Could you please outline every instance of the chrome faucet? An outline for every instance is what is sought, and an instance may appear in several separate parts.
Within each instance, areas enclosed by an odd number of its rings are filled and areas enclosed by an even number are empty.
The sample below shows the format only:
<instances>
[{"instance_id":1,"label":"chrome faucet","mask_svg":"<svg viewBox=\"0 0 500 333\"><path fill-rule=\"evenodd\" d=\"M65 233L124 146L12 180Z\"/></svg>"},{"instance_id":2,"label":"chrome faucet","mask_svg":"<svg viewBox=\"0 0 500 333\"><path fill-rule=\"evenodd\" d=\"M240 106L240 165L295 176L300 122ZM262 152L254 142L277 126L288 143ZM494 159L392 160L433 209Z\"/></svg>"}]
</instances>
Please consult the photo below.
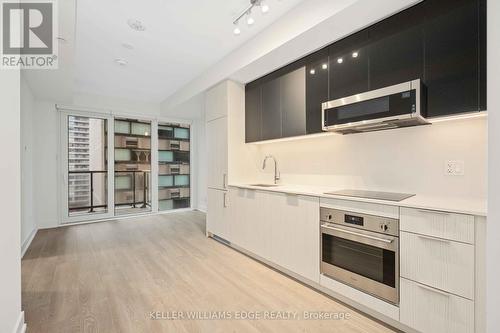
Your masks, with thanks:
<instances>
[{"instance_id":1,"label":"chrome faucet","mask_svg":"<svg viewBox=\"0 0 500 333\"><path fill-rule=\"evenodd\" d=\"M280 179L280 174L278 170L278 167L276 158L272 155L268 155L264 157L262 169L265 169L267 159L272 158L274 162L274 184L278 184L277 183Z\"/></svg>"}]
</instances>

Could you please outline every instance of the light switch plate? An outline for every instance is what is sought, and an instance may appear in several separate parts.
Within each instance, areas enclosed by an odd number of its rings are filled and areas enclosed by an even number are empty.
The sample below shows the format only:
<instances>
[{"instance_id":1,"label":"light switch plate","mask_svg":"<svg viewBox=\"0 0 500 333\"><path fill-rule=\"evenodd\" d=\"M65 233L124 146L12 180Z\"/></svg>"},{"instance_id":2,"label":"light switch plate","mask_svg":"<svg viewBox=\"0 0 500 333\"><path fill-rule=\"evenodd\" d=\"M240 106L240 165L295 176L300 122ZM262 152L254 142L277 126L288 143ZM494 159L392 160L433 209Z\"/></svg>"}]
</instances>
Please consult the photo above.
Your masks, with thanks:
<instances>
[{"instance_id":1,"label":"light switch plate","mask_svg":"<svg viewBox=\"0 0 500 333\"><path fill-rule=\"evenodd\" d=\"M465 173L464 165L464 161L462 160L449 160L445 162L445 175L452 176L463 176Z\"/></svg>"}]
</instances>

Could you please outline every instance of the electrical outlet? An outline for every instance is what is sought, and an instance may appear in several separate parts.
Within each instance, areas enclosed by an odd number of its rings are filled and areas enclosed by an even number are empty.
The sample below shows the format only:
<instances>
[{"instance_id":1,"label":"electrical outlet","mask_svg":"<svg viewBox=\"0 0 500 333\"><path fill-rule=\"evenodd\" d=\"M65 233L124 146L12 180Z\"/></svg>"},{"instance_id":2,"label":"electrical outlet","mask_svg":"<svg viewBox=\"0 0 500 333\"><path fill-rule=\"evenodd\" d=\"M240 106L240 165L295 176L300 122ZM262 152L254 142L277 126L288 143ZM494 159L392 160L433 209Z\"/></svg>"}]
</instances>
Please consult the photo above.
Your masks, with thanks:
<instances>
[{"instance_id":1,"label":"electrical outlet","mask_svg":"<svg viewBox=\"0 0 500 333\"><path fill-rule=\"evenodd\" d=\"M452 176L462 176L465 174L464 165L464 161L460 160L450 160L445 162L445 175Z\"/></svg>"}]
</instances>

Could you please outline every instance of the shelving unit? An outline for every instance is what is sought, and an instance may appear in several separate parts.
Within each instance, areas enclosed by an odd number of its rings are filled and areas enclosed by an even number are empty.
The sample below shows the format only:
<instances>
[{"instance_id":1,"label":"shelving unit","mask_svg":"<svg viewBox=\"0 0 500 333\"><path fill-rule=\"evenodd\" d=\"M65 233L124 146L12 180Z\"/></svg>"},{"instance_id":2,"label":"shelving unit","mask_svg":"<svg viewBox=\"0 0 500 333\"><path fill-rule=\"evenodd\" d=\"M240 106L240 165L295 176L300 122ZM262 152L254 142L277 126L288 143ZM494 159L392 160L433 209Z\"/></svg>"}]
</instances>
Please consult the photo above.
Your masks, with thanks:
<instances>
[{"instance_id":1,"label":"shelving unit","mask_svg":"<svg viewBox=\"0 0 500 333\"><path fill-rule=\"evenodd\" d=\"M190 129L189 125L185 125L168 123L160 123L158 126L158 159L159 163L158 174L158 190L159 210L163 211L190 207Z\"/></svg>"},{"instance_id":2,"label":"shelving unit","mask_svg":"<svg viewBox=\"0 0 500 333\"><path fill-rule=\"evenodd\" d=\"M115 207L118 214L125 213L134 213L140 211L151 211L150 187L151 175L151 124L148 122L141 122L136 120L124 119L116 119L115 124Z\"/></svg>"}]
</instances>

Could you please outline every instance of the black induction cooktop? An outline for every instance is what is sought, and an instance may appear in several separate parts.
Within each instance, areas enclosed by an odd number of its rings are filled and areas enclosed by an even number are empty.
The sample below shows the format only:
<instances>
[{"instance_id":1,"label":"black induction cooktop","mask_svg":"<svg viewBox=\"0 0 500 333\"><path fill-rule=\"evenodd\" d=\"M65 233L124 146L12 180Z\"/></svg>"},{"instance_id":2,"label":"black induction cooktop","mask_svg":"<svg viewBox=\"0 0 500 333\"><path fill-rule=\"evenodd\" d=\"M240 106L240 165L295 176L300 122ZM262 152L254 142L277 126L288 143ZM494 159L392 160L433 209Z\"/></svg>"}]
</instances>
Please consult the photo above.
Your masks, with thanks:
<instances>
[{"instance_id":1,"label":"black induction cooktop","mask_svg":"<svg viewBox=\"0 0 500 333\"><path fill-rule=\"evenodd\" d=\"M398 202L414 196L416 195L414 194L401 193L385 192L374 191L356 190L346 189L342 190L330 192L326 192L325 194L341 196L354 197L364 198L371 199L393 201Z\"/></svg>"}]
</instances>

